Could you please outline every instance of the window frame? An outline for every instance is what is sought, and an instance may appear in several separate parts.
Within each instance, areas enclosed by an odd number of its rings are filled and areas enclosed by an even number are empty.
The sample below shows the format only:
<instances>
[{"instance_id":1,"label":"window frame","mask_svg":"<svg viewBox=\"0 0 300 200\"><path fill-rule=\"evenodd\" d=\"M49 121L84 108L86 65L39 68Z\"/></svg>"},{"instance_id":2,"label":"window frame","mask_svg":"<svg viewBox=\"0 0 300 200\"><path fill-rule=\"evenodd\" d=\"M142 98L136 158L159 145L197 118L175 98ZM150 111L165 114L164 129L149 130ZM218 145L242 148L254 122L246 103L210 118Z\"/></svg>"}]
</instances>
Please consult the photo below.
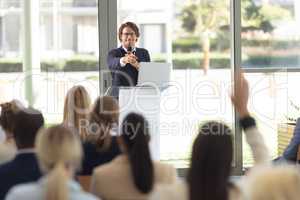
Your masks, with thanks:
<instances>
[{"instance_id":1,"label":"window frame","mask_svg":"<svg viewBox=\"0 0 300 200\"><path fill-rule=\"evenodd\" d=\"M99 59L100 67L99 69L100 77L103 77L101 70L109 70L106 64L106 56L110 48L115 48L117 45L117 0L98 0L99 13L98 11L99 19ZM241 50L242 46L241 37L241 2L238 0L230 0L230 19L231 41L231 59L232 83L237 79L237 72L241 70L242 62L242 55ZM234 139L234 150L235 148L234 157L234 163L232 169L232 175L242 175L244 171L243 168L243 156L242 131L239 126L238 114L234 110L234 130L235 134ZM245 73L270 72L284 71L291 72L300 72L300 68L283 68L285 69L275 68L262 69L260 68L247 68L243 69ZM107 73L108 77L100 78L99 84L101 89L100 94L104 94L105 91L111 84L110 74ZM187 168L177 168L178 175L182 177L186 176L187 172ZM232 88L234 93L235 88ZM168 41L168 38L165 39ZM107 31L100 31L105 30Z\"/></svg>"}]
</instances>

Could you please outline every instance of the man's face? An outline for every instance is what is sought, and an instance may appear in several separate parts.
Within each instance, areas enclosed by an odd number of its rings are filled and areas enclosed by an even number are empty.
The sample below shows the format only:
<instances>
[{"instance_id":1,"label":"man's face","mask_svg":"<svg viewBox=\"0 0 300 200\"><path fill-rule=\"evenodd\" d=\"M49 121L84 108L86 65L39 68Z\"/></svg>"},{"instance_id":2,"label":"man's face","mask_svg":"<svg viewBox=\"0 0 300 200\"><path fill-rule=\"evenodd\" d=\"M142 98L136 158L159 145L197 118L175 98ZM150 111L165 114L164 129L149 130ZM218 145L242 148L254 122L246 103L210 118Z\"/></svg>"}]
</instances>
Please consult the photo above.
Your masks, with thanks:
<instances>
[{"instance_id":1,"label":"man's face","mask_svg":"<svg viewBox=\"0 0 300 200\"><path fill-rule=\"evenodd\" d=\"M121 38L121 42L123 47L128 48L129 46L134 47L136 42L137 42L137 37L134 31L134 30L129 27L125 27L122 32Z\"/></svg>"}]
</instances>

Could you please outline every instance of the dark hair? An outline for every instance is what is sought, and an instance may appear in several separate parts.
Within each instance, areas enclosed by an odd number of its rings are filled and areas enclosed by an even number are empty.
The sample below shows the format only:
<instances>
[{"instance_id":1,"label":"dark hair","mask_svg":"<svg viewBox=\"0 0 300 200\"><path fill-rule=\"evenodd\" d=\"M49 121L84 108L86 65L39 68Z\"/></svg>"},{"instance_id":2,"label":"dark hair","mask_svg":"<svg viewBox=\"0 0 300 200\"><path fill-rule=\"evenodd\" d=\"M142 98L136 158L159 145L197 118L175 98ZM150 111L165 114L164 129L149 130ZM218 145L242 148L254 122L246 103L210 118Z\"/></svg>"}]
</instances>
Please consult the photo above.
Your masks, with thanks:
<instances>
[{"instance_id":1,"label":"dark hair","mask_svg":"<svg viewBox=\"0 0 300 200\"><path fill-rule=\"evenodd\" d=\"M122 26L119 27L118 36L120 41L121 41L121 37L123 32L123 29L127 27L131 28L135 33L136 37L139 37L140 35L139 29L135 23L131 22L126 22L120 25Z\"/></svg>"},{"instance_id":2,"label":"dark hair","mask_svg":"<svg viewBox=\"0 0 300 200\"><path fill-rule=\"evenodd\" d=\"M135 113L129 113L125 118L122 124L122 132L121 136L125 144L128 154L131 168L132 176L133 174L134 183L138 190L143 193L148 193L152 190L154 181L154 170L149 148L148 144L150 139L148 128L148 124L143 116Z\"/></svg>"},{"instance_id":3,"label":"dark hair","mask_svg":"<svg viewBox=\"0 0 300 200\"><path fill-rule=\"evenodd\" d=\"M1 111L0 120L0 124L7 135L8 134L12 134L14 125L14 116L19 110L23 108L22 105L19 105L17 100L14 100L9 102L1 104L0 103Z\"/></svg>"},{"instance_id":4,"label":"dark hair","mask_svg":"<svg viewBox=\"0 0 300 200\"><path fill-rule=\"evenodd\" d=\"M95 144L98 151L103 151L107 150L110 146L111 142L111 137L110 132L113 123L117 123L118 121L119 113L119 109L117 101L112 97L110 96L104 96L96 99L94 105L90 114L89 121L91 126L89 130L91 131L88 135L87 140Z\"/></svg>"},{"instance_id":5,"label":"dark hair","mask_svg":"<svg viewBox=\"0 0 300 200\"><path fill-rule=\"evenodd\" d=\"M189 187L189 200L228 200L228 181L230 174L232 160L233 154L232 133L230 128L224 124L219 122L214 121L210 121L203 124L200 129L199 133L193 144L191 160L191 165L188 173L187 180Z\"/></svg>"},{"instance_id":6,"label":"dark hair","mask_svg":"<svg viewBox=\"0 0 300 200\"><path fill-rule=\"evenodd\" d=\"M29 148L35 147L34 146L35 139L38 131L44 124L44 119L42 113L39 111L32 108L25 108L27 109L23 109L16 113L14 119L16 124L13 129L13 135L18 149Z\"/></svg>"}]
</instances>

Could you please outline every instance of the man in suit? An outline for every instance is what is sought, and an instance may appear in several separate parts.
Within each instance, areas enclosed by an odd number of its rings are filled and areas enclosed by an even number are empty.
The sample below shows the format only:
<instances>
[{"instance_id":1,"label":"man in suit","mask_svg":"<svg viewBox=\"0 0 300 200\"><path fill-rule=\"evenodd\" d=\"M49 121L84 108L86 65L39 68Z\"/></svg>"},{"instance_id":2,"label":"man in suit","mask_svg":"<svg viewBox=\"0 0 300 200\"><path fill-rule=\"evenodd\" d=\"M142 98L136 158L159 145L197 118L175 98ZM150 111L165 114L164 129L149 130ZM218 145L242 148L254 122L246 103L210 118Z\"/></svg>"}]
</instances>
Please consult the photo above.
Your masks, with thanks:
<instances>
[{"instance_id":1,"label":"man in suit","mask_svg":"<svg viewBox=\"0 0 300 200\"><path fill-rule=\"evenodd\" d=\"M126 22L119 27L118 36L121 43L121 47L109 51L107 59L107 63L111 72L112 78L112 95L118 99L119 93L119 86L136 86L138 78L138 73L140 62L150 62L150 58L149 54L147 50L142 48L137 48L135 45L140 35L137 25L131 22Z\"/></svg>"},{"instance_id":2,"label":"man in suit","mask_svg":"<svg viewBox=\"0 0 300 200\"><path fill-rule=\"evenodd\" d=\"M44 122L43 115L38 111L34 109L31 108L27 109L23 109L15 114L13 122L12 122L14 126L13 131L13 135L18 151L16 156L13 160L6 163L0 165L0 199L4 199L5 196L9 189L16 185L16 184L29 182L37 180L41 175L35 153L34 152L34 146L35 138L39 129L43 126Z\"/></svg>"}]
</instances>

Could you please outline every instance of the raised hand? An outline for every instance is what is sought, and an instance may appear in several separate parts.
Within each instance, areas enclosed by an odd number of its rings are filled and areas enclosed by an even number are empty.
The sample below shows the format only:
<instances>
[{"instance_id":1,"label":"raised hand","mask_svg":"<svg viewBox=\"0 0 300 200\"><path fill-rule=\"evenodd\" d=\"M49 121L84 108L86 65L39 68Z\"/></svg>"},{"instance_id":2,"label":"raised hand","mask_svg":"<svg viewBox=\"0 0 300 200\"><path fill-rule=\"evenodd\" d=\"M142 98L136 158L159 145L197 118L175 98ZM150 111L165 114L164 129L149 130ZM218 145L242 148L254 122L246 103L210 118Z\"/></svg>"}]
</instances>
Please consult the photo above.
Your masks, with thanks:
<instances>
[{"instance_id":1,"label":"raised hand","mask_svg":"<svg viewBox=\"0 0 300 200\"><path fill-rule=\"evenodd\" d=\"M240 118L242 118L249 115L248 106L247 108L248 103L249 93L249 86L247 81L244 76L242 72L239 72L237 79L235 83L235 90L234 94L231 95L231 98L233 105L238 113L239 113Z\"/></svg>"}]
</instances>

